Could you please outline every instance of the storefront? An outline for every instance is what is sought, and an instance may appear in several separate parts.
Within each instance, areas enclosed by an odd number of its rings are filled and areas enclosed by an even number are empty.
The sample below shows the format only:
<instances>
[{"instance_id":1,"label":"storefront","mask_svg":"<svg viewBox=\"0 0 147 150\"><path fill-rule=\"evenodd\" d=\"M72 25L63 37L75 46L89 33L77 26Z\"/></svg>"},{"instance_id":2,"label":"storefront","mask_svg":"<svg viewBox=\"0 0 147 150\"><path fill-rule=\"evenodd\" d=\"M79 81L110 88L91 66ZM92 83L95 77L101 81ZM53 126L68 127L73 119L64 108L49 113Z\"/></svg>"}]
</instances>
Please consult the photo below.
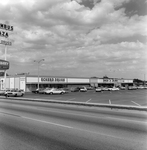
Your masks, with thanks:
<instances>
[{"instance_id":1,"label":"storefront","mask_svg":"<svg viewBox=\"0 0 147 150\"><path fill-rule=\"evenodd\" d=\"M26 92L30 92L38 88L38 84L39 86L39 88L53 87L58 88L69 88L83 86L90 87L88 86L99 87L105 87L122 86L132 86L133 84L133 79L127 79L109 78L96 78L98 77L93 78L89 78L73 77L67 77L41 76L38 79L38 76L29 75L25 75L19 76L21 75L16 75L14 76L8 76L6 79L6 88L13 88L22 89ZM5 80L4 78L0 78L0 89L4 89Z\"/></svg>"}]
</instances>

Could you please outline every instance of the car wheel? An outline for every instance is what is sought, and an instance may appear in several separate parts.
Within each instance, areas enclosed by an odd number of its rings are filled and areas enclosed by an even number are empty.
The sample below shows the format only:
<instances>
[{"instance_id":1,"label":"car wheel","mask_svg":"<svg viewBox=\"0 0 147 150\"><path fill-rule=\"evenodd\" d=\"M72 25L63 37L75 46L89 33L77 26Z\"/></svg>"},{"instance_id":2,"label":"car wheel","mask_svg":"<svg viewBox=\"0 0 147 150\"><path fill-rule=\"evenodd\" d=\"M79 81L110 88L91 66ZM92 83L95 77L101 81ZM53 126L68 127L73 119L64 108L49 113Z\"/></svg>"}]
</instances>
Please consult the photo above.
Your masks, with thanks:
<instances>
[{"instance_id":1,"label":"car wheel","mask_svg":"<svg viewBox=\"0 0 147 150\"><path fill-rule=\"evenodd\" d=\"M16 97L17 95L18 94L13 95Z\"/></svg>"},{"instance_id":2,"label":"car wheel","mask_svg":"<svg viewBox=\"0 0 147 150\"><path fill-rule=\"evenodd\" d=\"M24 94L20 95L23 97Z\"/></svg>"},{"instance_id":3,"label":"car wheel","mask_svg":"<svg viewBox=\"0 0 147 150\"><path fill-rule=\"evenodd\" d=\"M62 94L63 94L63 92L59 93Z\"/></svg>"},{"instance_id":4,"label":"car wheel","mask_svg":"<svg viewBox=\"0 0 147 150\"><path fill-rule=\"evenodd\" d=\"M51 91L50 95L54 94L52 93Z\"/></svg>"}]
</instances>

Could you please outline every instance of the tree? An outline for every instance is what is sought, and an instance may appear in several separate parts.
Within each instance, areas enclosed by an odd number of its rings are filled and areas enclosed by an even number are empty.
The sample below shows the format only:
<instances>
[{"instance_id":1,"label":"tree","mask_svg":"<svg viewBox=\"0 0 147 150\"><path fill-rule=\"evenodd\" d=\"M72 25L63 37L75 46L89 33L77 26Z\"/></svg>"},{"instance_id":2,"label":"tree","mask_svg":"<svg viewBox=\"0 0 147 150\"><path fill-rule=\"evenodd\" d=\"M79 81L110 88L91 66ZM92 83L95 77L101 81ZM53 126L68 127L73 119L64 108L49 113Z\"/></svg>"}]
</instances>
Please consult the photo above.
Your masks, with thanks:
<instances>
[{"instance_id":1,"label":"tree","mask_svg":"<svg viewBox=\"0 0 147 150\"><path fill-rule=\"evenodd\" d=\"M138 86L139 85L143 85L144 81L143 81L139 79L133 79L133 83L137 85Z\"/></svg>"}]
</instances>

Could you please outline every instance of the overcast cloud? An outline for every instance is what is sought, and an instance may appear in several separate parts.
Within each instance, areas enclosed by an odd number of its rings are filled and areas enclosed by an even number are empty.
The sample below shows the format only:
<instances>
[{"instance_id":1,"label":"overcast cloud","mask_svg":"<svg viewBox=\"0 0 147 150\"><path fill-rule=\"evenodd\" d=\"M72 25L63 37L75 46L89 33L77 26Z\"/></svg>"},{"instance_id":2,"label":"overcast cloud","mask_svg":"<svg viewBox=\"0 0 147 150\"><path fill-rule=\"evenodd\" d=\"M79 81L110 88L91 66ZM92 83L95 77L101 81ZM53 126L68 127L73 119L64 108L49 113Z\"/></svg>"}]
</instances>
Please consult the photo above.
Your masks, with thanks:
<instances>
[{"instance_id":1,"label":"overcast cloud","mask_svg":"<svg viewBox=\"0 0 147 150\"><path fill-rule=\"evenodd\" d=\"M7 73L13 75L16 73L28 72L33 75L37 74L37 63L34 63L34 60L46 59L40 65L40 74L45 75L81 77L90 77L94 76L101 77L105 75L109 77L128 78L135 78L144 79L145 75L147 81L147 65L146 61L147 57L147 43L146 39L147 35L147 9L147 0L69 0L0 0L0 23L8 23L14 26L14 31L9 33L9 38L12 42L12 46L9 46L7 52L7 60L10 61L10 68ZM4 45L0 45L0 59L4 59Z\"/></svg>"}]
</instances>

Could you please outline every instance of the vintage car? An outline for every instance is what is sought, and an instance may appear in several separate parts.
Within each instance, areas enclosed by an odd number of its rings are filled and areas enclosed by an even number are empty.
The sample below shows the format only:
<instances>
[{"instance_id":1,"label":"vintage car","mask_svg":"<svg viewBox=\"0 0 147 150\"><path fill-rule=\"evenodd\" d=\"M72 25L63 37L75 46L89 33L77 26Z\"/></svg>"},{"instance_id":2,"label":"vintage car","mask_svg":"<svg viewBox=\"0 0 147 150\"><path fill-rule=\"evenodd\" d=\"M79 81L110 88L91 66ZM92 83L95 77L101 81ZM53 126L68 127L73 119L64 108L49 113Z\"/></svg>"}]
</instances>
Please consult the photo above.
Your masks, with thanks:
<instances>
[{"instance_id":1,"label":"vintage car","mask_svg":"<svg viewBox=\"0 0 147 150\"><path fill-rule=\"evenodd\" d=\"M63 94L66 93L62 90L54 88L52 88L50 89L45 91L45 94Z\"/></svg>"},{"instance_id":2,"label":"vintage car","mask_svg":"<svg viewBox=\"0 0 147 150\"><path fill-rule=\"evenodd\" d=\"M80 92L87 92L87 88L84 86L82 87L80 87Z\"/></svg>"},{"instance_id":3,"label":"vintage car","mask_svg":"<svg viewBox=\"0 0 147 150\"><path fill-rule=\"evenodd\" d=\"M14 90L9 90L5 92L5 96L7 97L12 96L16 97L17 96L23 96L24 94L24 92L20 90L18 90L12 89Z\"/></svg>"},{"instance_id":4,"label":"vintage car","mask_svg":"<svg viewBox=\"0 0 147 150\"><path fill-rule=\"evenodd\" d=\"M5 90L0 90L0 95L5 95L6 90L5 92Z\"/></svg>"},{"instance_id":5,"label":"vintage car","mask_svg":"<svg viewBox=\"0 0 147 150\"><path fill-rule=\"evenodd\" d=\"M48 88L42 89L41 89L37 92L40 94L45 94L45 91L52 89L50 88L46 87Z\"/></svg>"},{"instance_id":6,"label":"vintage car","mask_svg":"<svg viewBox=\"0 0 147 150\"><path fill-rule=\"evenodd\" d=\"M78 87L72 87L71 90L71 92L79 92L80 90L80 88Z\"/></svg>"},{"instance_id":7,"label":"vintage car","mask_svg":"<svg viewBox=\"0 0 147 150\"><path fill-rule=\"evenodd\" d=\"M119 91L119 88L115 87L114 87L110 90L113 91Z\"/></svg>"},{"instance_id":8,"label":"vintage car","mask_svg":"<svg viewBox=\"0 0 147 150\"><path fill-rule=\"evenodd\" d=\"M98 86L95 90L95 92L101 92L103 90L99 87Z\"/></svg>"}]
</instances>

